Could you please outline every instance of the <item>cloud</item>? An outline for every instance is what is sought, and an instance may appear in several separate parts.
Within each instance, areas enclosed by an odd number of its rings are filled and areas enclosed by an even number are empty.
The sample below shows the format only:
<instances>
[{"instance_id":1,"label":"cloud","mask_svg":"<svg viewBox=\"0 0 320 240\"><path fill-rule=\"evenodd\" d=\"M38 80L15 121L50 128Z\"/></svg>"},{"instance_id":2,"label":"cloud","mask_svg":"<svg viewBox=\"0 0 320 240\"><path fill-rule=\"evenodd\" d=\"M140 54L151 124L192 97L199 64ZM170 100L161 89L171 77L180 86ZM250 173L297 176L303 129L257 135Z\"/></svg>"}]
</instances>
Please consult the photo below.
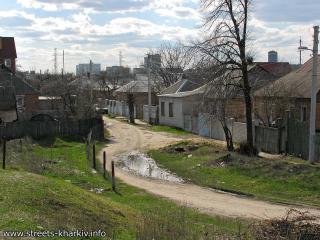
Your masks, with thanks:
<instances>
[{"instance_id":1,"label":"cloud","mask_svg":"<svg viewBox=\"0 0 320 240\"><path fill-rule=\"evenodd\" d=\"M254 3L254 9L256 17L264 21L283 22L306 22L318 20L320 19L319 13L320 5L320 0L256 0Z\"/></svg>"},{"instance_id":2,"label":"cloud","mask_svg":"<svg viewBox=\"0 0 320 240\"><path fill-rule=\"evenodd\" d=\"M135 11L140 10L150 5L150 0L120 0L122 1L114 0L56 0L17 0L17 2L26 8L40 8L47 11L55 11L63 9L64 10L79 9L92 11L97 12L118 12Z\"/></svg>"},{"instance_id":3,"label":"cloud","mask_svg":"<svg viewBox=\"0 0 320 240\"><path fill-rule=\"evenodd\" d=\"M192 27L198 25L201 19L201 14L198 10L200 0L16 0L20 5L22 10L0 10L0 20L4 23L0 28L0 35L14 35L16 39L19 62L25 66L36 66L43 69L51 69L53 48L65 49L68 56L68 62L67 66L69 71L74 71L74 66L80 62L88 62L90 58L94 61L112 65L118 62L118 53L120 49L126 57L126 64L133 66L138 64L137 56L142 56L151 48L159 46L162 40L177 41L186 41L197 38L201 34L199 30ZM278 50L281 60L298 63L298 55L297 46L301 35L305 45L312 46L312 26L318 22L320 18L318 11L320 4L320 0L254 0L249 28L252 40L249 45L250 49L255 52L256 61L266 61L268 50ZM309 57L308 53L304 53L304 61Z\"/></svg>"},{"instance_id":4,"label":"cloud","mask_svg":"<svg viewBox=\"0 0 320 240\"><path fill-rule=\"evenodd\" d=\"M183 7L179 6L181 7L165 8L160 8L155 10L155 12L159 14L160 16L171 17L181 19L186 19L191 20L189 19L197 20L201 20L201 16L198 10L193 8L187 7Z\"/></svg>"}]
</instances>

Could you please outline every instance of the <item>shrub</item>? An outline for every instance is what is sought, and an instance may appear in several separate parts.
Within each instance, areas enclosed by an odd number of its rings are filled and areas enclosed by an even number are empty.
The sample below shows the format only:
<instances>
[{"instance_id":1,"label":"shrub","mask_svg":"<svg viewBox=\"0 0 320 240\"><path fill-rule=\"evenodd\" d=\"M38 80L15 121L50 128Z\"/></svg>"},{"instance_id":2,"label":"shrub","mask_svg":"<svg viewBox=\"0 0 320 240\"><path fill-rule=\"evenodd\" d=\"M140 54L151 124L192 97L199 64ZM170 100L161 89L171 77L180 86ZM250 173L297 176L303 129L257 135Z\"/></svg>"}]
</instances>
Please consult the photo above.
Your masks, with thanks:
<instances>
[{"instance_id":1,"label":"shrub","mask_svg":"<svg viewBox=\"0 0 320 240\"><path fill-rule=\"evenodd\" d=\"M250 146L246 143L240 143L240 145L238 151L241 154L245 155L249 155L249 156L253 154L254 156L258 155L258 151L254 146L253 151L251 151Z\"/></svg>"}]
</instances>

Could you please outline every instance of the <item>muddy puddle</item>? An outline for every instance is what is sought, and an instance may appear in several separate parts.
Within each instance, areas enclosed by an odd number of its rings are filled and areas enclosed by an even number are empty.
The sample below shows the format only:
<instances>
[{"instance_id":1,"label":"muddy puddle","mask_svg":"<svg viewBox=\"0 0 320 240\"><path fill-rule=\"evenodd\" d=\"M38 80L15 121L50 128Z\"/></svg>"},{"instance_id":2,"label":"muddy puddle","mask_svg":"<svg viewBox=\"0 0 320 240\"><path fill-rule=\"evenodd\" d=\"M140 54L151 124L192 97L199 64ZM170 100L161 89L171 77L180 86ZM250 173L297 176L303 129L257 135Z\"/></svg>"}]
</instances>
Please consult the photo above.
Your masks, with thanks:
<instances>
[{"instance_id":1,"label":"muddy puddle","mask_svg":"<svg viewBox=\"0 0 320 240\"><path fill-rule=\"evenodd\" d=\"M121 168L126 171L133 173L140 176L146 177L173 182L178 182L182 183L183 179L180 178L166 170L161 168L157 166L156 162L151 158L145 154L141 153L137 151L134 151L129 153L118 156L117 166Z\"/></svg>"}]
</instances>

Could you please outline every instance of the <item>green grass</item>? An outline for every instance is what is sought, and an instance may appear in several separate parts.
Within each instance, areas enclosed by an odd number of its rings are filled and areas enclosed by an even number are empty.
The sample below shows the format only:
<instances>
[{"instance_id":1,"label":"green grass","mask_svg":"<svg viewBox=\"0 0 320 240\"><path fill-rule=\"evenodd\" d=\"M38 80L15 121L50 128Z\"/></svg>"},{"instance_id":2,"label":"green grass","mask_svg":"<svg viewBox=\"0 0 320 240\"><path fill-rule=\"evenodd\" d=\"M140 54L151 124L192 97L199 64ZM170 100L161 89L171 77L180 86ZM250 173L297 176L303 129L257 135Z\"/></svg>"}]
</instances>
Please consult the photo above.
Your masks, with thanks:
<instances>
[{"instance_id":1,"label":"green grass","mask_svg":"<svg viewBox=\"0 0 320 240\"><path fill-rule=\"evenodd\" d=\"M162 166L176 173L180 176L198 185L230 191L244 193L249 195L253 195L259 199L296 204L305 204L320 207L320 165L311 165L306 162L292 158L283 158L275 160L264 159L256 157L247 157L233 152L230 162L222 159L227 153L221 146L205 144L186 152L178 153L174 151L174 147L179 146L193 146L188 142L183 142L177 145L160 150L150 151L150 155Z\"/></svg>"},{"instance_id":2,"label":"green grass","mask_svg":"<svg viewBox=\"0 0 320 240\"><path fill-rule=\"evenodd\" d=\"M176 135L187 135L191 134L191 133L181 129L167 126L157 125L153 125L148 128L148 129L155 132L165 132L170 133Z\"/></svg>"},{"instance_id":3,"label":"green grass","mask_svg":"<svg viewBox=\"0 0 320 240\"><path fill-rule=\"evenodd\" d=\"M245 228L248 222L239 220L217 217L210 217L194 210L181 207L170 201L149 194L142 190L129 186L117 180L117 189L122 195L112 192L110 183L102 177L100 173L94 173L86 159L84 143L78 142L65 141L57 139L50 148L46 145L42 146L32 143L24 143L18 148L14 144L8 148L9 170L0 172L0 189L2 193L0 200L1 212L7 215L4 221L0 220L0 230L8 229L23 230L35 229L39 226L44 229L65 228L81 229L84 223L88 226L107 231L111 237L116 235L115 239L135 239L137 230L146 228L140 225L147 219L155 219L151 217L157 215L158 221L150 220L146 225L159 226L168 219L172 219L172 215L178 216L183 214L183 221L175 221L176 225L197 235L201 235L208 228L232 235L237 232L239 227ZM101 150L105 143L97 143L97 150ZM95 189L103 189L101 194L96 194ZM17 179L13 182L11 178Z\"/></svg>"},{"instance_id":4,"label":"green grass","mask_svg":"<svg viewBox=\"0 0 320 240\"><path fill-rule=\"evenodd\" d=\"M132 226L135 220L134 213L131 209L124 205L119 204L98 195L77 187L65 181L20 171L1 171L0 172L1 191L0 204L0 227L1 231L30 231L28 230L39 231L50 230L50 231L79 229L90 231L95 231L100 230L104 231L112 238L114 235L125 236L131 235L134 230Z\"/></svg>"}]
</instances>

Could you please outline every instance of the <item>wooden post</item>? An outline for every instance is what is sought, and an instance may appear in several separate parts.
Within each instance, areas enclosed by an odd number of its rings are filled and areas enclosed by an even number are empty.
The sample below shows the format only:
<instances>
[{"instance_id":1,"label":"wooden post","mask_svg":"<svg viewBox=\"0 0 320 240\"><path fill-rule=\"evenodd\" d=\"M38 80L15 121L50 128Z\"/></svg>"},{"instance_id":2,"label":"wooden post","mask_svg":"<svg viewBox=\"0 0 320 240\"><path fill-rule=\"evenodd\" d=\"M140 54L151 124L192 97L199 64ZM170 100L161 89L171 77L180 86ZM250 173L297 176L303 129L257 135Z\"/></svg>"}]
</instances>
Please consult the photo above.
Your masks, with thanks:
<instances>
[{"instance_id":1,"label":"wooden post","mask_svg":"<svg viewBox=\"0 0 320 240\"><path fill-rule=\"evenodd\" d=\"M103 155L103 173L105 180L106 178L106 153L104 150Z\"/></svg>"},{"instance_id":2,"label":"wooden post","mask_svg":"<svg viewBox=\"0 0 320 240\"><path fill-rule=\"evenodd\" d=\"M112 174L112 190L115 191L116 191L115 176L115 174L114 161L111 162Z\"/></svg>"},{"instance_id":3,"label":"wooden post","mask_svg":"<svg viewBox=\"0 0 320 240\"><path fill-rule=\"evenodd\" d=\"M7 140L3 139L3 169L7 168L6 167L6 141Z\"/></svg>"},{"instance_id":4,"label":"wooden post","mask_svg":"<svg viewBox=\"0 0 320 240\"><path fill-rule=\"evenodd\" d=\"M93 143L93 158L92 156L93 160L93 167L96 171L96 156L95 143Z\"/></svg>"}]
</instances>

